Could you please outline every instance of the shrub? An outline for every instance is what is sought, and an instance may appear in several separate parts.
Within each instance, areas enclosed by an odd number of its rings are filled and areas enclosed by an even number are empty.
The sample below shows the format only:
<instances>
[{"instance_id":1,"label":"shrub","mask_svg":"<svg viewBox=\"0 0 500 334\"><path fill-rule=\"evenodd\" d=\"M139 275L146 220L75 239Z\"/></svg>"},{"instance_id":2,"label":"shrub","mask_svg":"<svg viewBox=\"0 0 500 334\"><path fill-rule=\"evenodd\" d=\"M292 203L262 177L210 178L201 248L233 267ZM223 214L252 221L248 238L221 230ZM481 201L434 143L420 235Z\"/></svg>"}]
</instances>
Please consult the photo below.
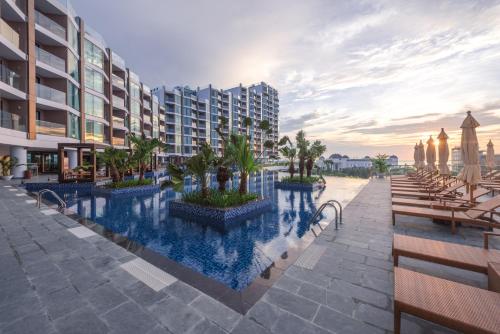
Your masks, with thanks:
<instances>
[{"instance_id":1,"label":"shrub","mask_svg":"<svg viewBox=\"0 0 500 334\"><path fill-rule=\"evenodd\" d=\"M302 181L299 176L295 177L285 177L281 179L281 182L288 183L296 183L311 184L315 183L320 182L320 177L313 176L307 177L303 177Z\"/></svg>"},{"instance_id":2,"label":"shrub","mask_svg":"<svg viewBox=\"0 0 500 334\"><path fill-rule=\"evenodd\" d=\"M186 192L182 194L182 199L186 202L206 206L221 208L225 208L242 205L255 200L258 199L258 194L252 193L240 194L238 190L228 190L224 192L220 192L215 189L209 189L208 197L203 198L200 191Z\"/></svg>"},{"instance_id":3,"label":"shrub","mask_svg":"<svg viewBox=\"0 0 500 334\"><path fill-rule=\"evenodd\" d=\"M116 182L114 182L106 186L106 187L114 189L119 189L133 187L141 186L150 185L154 182L152 179L144 179L142 180L131 180Z\"/></svg>"}]
</instances>

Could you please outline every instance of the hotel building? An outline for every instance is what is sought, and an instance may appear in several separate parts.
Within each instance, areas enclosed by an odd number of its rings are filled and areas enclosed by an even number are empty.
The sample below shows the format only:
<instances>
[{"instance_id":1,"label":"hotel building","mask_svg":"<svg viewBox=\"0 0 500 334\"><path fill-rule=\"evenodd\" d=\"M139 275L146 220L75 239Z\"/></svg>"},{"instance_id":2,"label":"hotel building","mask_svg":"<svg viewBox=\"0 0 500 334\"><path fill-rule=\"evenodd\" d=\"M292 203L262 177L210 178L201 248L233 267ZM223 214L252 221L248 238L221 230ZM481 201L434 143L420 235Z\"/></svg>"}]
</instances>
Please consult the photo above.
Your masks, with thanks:
<instances>
[{"instance_id":1,"label":"hotel building","mask_svg":"<svg viewBox=\"0 0 500 334\"><path fill-rule=\"evenodd\" d=\"M103 37L84 22L75 12L67 0L0 0L0 156L9 155L17 159L19 166L13 169L14 177L22 177L28 165L37 167L39 173L57 172L58 166L57 143L96 143L123 148L129 148L128 133L143 135L147 138L158 138L168 146L166 152L158 152L159 160L183 158L196 154L200 141L207 141L217 150L222 150L222 143L216 131L221 115L230 120L224 132L235 131L241 133L245 131L244 121L247 116L253 120L249 132L255 150L259 155L266 140L278 141L278 119L279 107L278 92L263 82L249 87L240 86L226 90L220 90L210 86L204 89L193 90L187 87L177 87L169 91L162 87L152 90L142 82L138 74L127 67L125 61L109 47ZM69 150L65 153L64 168L73 168L82 162L76 151ZM262 133L258 126L262 120L269 120L273 134ZM274 152L264 152L263 157L268 156Z\"/></svg>"},{"instance_id":2,"label":"hotel building","mask_svg":"<svg viewBox=\"0 0 500 334\"><path fill-rule=\"evenodd\" d=\"M256 155L265 158L278 153L276 145L272 150L265 149L264 144L268 139L277 144L279 133L279 100L277 90L263 82L247 87L241 85L228 89L218 89L210 85L205 88L192 89L188 87L177 87L170 89L159 87L153 89L153 95L157 96L160 104L165 106L167 155L170 160L176 160L196 154L200 143L204 141L208 142L217 153L222 153L222 141L216 130L222 117L227 120L227 125L221 130L225 134L233 133L248 134ZM259 126L264 119L269 122L271 131L262 131ZM245 122L246 117L251 120L248 129Z\"/></svg>"},{"instance_id":3,"label":"hotel building","mask_svg":"<svg viewBox=\"0 0 500 334\"><path fill-rule=\"evenodd\" d=\"M165 140L165 111L163 106L136 74L127 67L123 59L109 48L103 38L76 15L69 2L62 0L0 0L0 156L9 155L17 158L19 166L14 169L14 177L22 177L27 164L37 164L39 172L56 171L58 163L56 149L58 143L101 143L123 148L128 148L127 134L131 132ZM68 152L69 168L77 166L76 152Z\"/></svg>"}]
</instances>

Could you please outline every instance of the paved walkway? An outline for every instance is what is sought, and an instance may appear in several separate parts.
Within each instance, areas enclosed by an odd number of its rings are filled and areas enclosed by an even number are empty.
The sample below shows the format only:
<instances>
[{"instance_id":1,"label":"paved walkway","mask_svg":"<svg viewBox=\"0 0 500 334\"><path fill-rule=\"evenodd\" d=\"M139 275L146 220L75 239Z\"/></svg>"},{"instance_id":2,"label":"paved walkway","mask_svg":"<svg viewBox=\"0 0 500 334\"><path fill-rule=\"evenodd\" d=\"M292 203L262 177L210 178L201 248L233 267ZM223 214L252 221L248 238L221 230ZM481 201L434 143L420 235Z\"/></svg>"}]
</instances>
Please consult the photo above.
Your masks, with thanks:
<instances>
[{"instance_id":1,"label":"paved walkway","mask_svg":"<svg viewBox=\"0 0 500 334\"><path fill-rule=\"evenodd\" d=\"M7 333L191 333L389 333L393 327L392 302L393 278L390 254L393 231L477 245L481 245L481 230L461 229L459 234L452 236L447 227L433 224L427 220L399 218L395 230L391 224L389 181L373 180L367 185L345 210L343 227L336 232L332 224L312 244L312 249L320 250L321 257L311 270L295 265L288 268L284 276L271 287L263 297L244 317L202 293L179 281L156 292L123 270L120 265L137 257L98 235L80 240L66 229L80 225L60 214L45 215L19 190L11 191L0 182L0 297L0 331ZM400 265L484 287L487 281L483 275L402 259ZM403 333L447 333L451 331L417 319L405 317L402 324Z\"/></svg>"}]
</instances>

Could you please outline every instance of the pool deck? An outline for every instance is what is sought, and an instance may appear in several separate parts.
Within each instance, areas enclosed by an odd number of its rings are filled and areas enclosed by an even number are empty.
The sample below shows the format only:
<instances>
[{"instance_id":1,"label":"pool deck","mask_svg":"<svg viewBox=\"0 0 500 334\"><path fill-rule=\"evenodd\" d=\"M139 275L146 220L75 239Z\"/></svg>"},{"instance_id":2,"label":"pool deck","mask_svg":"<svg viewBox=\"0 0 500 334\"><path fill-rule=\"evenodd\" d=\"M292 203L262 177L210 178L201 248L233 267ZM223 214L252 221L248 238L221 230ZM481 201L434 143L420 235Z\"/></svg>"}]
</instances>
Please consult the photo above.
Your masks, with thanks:
<instances>
[{"instance_id":1,"label":"pool deck","mask_svg":"<svg viewBox=\"0 0 500 334\"><path fill-rule=\"evenodd\" d=\"M456 235L451 235L449 227L432 224L429 220L403 217L398 217L396 227L391 224L390 184L388 180L371 180L345 209L343 226L336 231L333 224L329 225L306 251L307 255L288 268L285 273L244 316L175 278L159 291L154 290L124 270L122 265L138 258L100 235L79 238L67 229L82 226L62 214L38 209L21 189L4 187L8 184L0 180L0 313L0 332L12 333L245 333L387 333L393 330L392 300L393 286L391 248L392 236L395 232L482 246L482 233L479 229L461 228ZM405 259L400 259L400 266L482 287L486 287L486 277L483 275ZM402 333L452 333L447 329L403 315ZM492 247L499 247L496 240Z\"/></svg>"}]
</instances>

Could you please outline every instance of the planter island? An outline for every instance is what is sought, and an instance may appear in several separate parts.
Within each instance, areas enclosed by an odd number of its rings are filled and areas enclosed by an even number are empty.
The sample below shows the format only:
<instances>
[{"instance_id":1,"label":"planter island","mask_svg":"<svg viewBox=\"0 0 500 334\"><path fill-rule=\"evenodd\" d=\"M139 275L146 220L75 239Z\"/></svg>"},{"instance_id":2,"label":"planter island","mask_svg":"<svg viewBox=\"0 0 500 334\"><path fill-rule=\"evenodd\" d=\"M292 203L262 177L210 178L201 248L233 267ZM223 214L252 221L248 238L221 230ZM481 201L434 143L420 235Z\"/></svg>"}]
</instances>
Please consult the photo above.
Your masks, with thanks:
<instances>
[{"instance_id":1,"label":"planter island","mask_svg":"<svg viewBox=\"0 0 500 334\"><path fill-rule=\"evenodd\" d=\"M223 207L208 206L195 203L188 202L184 200L177 200L168 202L170 215L192 220L202 223L205 223L219 229L226 229L239 223L247 218L260 214L271 209L272 209L272 200L265 198L258 198L237 206Z\"/></svg>"},{"instance_id":2,"label":"planter island","mask_svg":"<svg viewBox=\"0 0 500 334\"><path fill-rule=\"evenodd\" d=\"M310 191L314 191L326 187L325 183L318 177L304 177L301 183L300 177L289 178L291 177L286 177L279 181L275 181L274 186L278 189L293 190Z\"/></svg>"},{"instance_id":3,"label":"planter island","mask_svg":"<svg viewBox=\"0 0 500 334\"><path fill-rule=\"evenodd\" d=\"M151 179L146 179L141 181L137 180L133 180L123 181L115 183L111 183L107 185L100 187L93 187L91 191L92 195L116 196L117 195L130 195L149 194L154 193L160 190L160 184L153 184Z\"/></svg>"}]
</instances>

